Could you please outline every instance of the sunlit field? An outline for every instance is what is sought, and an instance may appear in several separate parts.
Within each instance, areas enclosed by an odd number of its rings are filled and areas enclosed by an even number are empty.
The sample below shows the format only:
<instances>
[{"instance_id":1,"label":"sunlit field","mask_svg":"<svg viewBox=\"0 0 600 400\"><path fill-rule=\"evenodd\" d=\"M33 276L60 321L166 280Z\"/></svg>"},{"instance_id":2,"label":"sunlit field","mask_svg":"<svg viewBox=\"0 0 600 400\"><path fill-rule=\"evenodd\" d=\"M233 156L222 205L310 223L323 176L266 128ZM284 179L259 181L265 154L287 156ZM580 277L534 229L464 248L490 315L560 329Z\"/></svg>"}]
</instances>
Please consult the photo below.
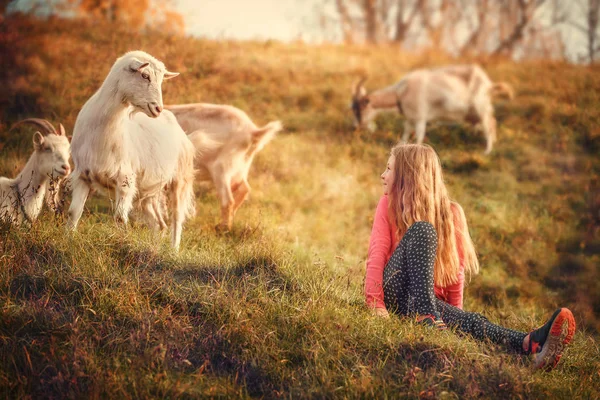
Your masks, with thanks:
<instances>
[{"instance_id":1,"label":"sunlit field","mask_svg":"<svg viewBox=\"0 0 600 400\"><path fill-rule=\"evenodd\" d=\"M301 43L213 41L165 35L157 32L131 33L120 26L56 19L45 21L18 16L0 23L0 176L14 177L31 154L33 128L8 129L21 118L38 117L63 123L69 135L81 106L100 86L115 59L128 50L143 49L182 75L163 84L164 104L203 102L231 104L246 111L259 126L280 119L286 128L256 157L250 173L251 196L236 215L231 233L216 234L221 212L212 185L196 184L197 215L185 225L180 253L173 252L168 239L135 222L125 229L115 224L111 199L96 196L88 200L78 231L67 233L63 218L46 211L32 227L0 227L0 398L198 398L202 397L329 398L600 398L600 232L600 68L547 62L516 63L502 59L460 59L480 63L494 81L508 81L515 89L516 99L495 101L499 138L490 156L484 156L484 136L463 124L437 122L429 125L426 140L440 154L450 195L463 206L482 266L480 274L471 277L465 290L465 308L511 328L528 331L542 324L559 305L573 309L579 332L552 373L533 372L530 358L509 353L502 348L448 332L432 331L403 318L377 319L366 310L362 291L368 242L374 212L381 192L379 175L402 130L402 117L381 116L376 132L354 131L349 107L352 85L360 76L368 75L367 87L373 89L392 83L412 69L458 62L448 56L431 53L407 55L393 47L311 46Z\"/></svg>"}]
</instances>

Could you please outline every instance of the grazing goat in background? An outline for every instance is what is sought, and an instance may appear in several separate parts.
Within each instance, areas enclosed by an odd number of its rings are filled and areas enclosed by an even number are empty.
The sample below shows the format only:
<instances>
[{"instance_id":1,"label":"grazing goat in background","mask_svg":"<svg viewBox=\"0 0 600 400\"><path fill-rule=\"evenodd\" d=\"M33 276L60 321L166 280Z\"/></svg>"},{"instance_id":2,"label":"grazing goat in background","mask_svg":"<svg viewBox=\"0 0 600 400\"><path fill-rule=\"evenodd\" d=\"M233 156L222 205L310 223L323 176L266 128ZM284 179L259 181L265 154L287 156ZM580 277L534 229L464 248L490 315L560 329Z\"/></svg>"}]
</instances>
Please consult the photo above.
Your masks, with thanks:
<instances>
[{"instance_id":1,"label":"grazing goat in background","mask_svg":"<svg viewBox=\"0 0 600 400\"><path fill-rule=\"evenodd\" d=\"M56 206L57 193L49 193L49 186L54 183L57 189L56 182L69 174L70 170L69 162L70 148L69 142L65 134L64 127L60 123L58 131L46 120L32 118L23 120L14 125L13 128L22 123L32 123L42 128L44 135L38 131L33 135L33 143L34 151L27 162L23 169L15 179L0 177L0 219L6 222L18 225L25 221L31 223L35 221L41 211L45 196L49 205Z\"/></svg>"},{"instance_id":2,"label":"grazing goat in background","mask_svg":"<svg viewBox=\"0 0 600 400\"><path fill-rule=\"evenodd\" d=\"M224 231L230 230L235 213L247 197L251 190L248 180L248 173L255 155L282 129L281 121L273 121L260 128L255 125L245 112L232 106L197 103L198 104L177 105L165 106L174 114L182 128L187 132L197 151L195 165L198 170L198 180L212 180L216 188L221 207L222 222L217 226L217 230Z\"/></svg>"},{"instance_id":3,"label":"grazing goat in background","mask_svg":"<svg viewBox=\"0 0 600 400\"><path fill-rule=\"evenodd\" d=\"M474 125L481 123L487 142L485 154L490 154L496 138L496 121L491 100L493 95L502 94L510 98L514 97L512 89L507 83L493 83L480 66L474 65L456 65L430 69L421 69L410 72L396 84L368 94L363 86L365 79L361 80L353 90L352 107L357 127L367 126L374 128L372 121L380 111L397 111L405 116L403 142L407 142L414 127L417 143L422 143L425 135L427 121L443 118L465 121Z\"/></svg>"},{"instance_id":4,"label":"grazing goat in background","mask_svg":"<svg viewBox=\"0 0 600 400\"><path fill-rule=\"evenodd\" d=\"M77 117L72 138L72 157L74 164L72 179L72 200L69 210L69 227L74 230L82 214L85 202L92 189L114 192L116 202L115 219L126 224L136 196L142 209L158 227L165 228L164 222L157 207L164 190L171 214L172 246L178 249L181 240L182 224L187 217L194 214L193 170L194 147L171 113L163 110L161 82L179 75L167 71L163 63L145 52L134 50L117 59L101 87L85 104Z\"/></svg>"}]
</instances>

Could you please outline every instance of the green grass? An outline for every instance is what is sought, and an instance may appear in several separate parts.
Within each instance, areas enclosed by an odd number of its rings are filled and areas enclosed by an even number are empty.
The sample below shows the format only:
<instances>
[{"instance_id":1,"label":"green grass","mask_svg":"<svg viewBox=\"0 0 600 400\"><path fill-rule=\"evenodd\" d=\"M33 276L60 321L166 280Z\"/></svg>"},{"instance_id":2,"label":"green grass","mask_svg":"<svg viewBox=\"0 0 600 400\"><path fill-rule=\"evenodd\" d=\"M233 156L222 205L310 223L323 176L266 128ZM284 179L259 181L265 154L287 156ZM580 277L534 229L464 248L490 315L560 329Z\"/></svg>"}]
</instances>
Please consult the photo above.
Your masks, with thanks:
<instances>
[{"instance_id":1,"label":"green grass","mask_svg":"<svg viewBox=\"0 0 600 400\"><path fill-rule=\"evenodd\" d=\"M599 398L600 328L599 230L600 109L598 69L551 63L482 62L493 79L509 81L518 91L514 102L498 102L499 140L491 156L482 156L485 145L481 135L458 125L432 124L425 139L440 153L450 193L465 209L483 269L465 288L465 307L513 329L529 330L541 324L559 304L573 309L580 328L557 369L550 374L532 372L530 358L506 353L502 348L446 332L432 332L402 318L376 319L366 311L362 294L365 260L372 218L380 193L379 178L390 148L400 136L401 119L382 116L376 133L352 132L348 107L350 87L359 74L369 73L369 88L390 83L412 68L456 61L443 56L403 54L394 49L284 44L273 42L220 42L126 32L116 26L95 26L60 20L38 21L16 16L0 25L0 51L5 66L0 74L0 176L13 176L30 154L32 131L7 132L19 118L35 116L63 123L70 133L81 105L100 85L115 58L127 50L141 47L183 75L163 85L165 103L206 101L232 104L246 110L259 125L280 118L287 128L257 156L250 175L251 199L238 211L231 234L219 236L213 230L220 216L213 188L197 185L197 216L185 226L181 252L174 254L167 239L135 224L125 230L114 225L111 204L101 197L89 200L77 233L67 235L61 220L46 214L31 228L0 227L0 397L149 398L201 397L494 398Z\"/></svg>"}]
</instances>

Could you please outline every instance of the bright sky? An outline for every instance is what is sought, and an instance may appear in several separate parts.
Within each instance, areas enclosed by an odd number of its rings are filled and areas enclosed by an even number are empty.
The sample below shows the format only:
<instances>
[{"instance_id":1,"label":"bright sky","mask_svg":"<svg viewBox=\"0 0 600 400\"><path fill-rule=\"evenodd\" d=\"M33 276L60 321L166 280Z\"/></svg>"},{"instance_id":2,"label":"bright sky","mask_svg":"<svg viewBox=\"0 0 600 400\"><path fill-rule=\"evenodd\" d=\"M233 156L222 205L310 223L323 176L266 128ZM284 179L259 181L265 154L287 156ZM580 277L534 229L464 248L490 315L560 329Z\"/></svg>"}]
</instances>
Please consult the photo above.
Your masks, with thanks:
<instances>
[{"instance_id":1,"label":"bright sky","mask_svg":"<svg viewBox=\"0 0 600 400\"><path fill-rule=\"evenodd\" d=\"M214 38L259 39L265 39L272 38L287 41L297 39L303 29L303 21L313 13L315 0L177 0L177 10L183 14L186 20L186 30L189 34Z\"/></svg>"}]
</instances>

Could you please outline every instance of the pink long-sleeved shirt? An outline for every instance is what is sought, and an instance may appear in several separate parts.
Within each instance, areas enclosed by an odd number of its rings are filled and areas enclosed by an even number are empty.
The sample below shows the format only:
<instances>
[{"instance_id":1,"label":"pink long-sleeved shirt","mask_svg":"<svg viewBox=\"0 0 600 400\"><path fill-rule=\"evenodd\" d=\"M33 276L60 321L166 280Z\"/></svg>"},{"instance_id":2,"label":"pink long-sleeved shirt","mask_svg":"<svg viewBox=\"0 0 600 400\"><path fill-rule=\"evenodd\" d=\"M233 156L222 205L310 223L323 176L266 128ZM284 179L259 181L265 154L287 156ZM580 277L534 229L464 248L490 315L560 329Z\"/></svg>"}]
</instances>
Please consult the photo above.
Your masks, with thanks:
<instances>
[{"instance_id":1,"label":"pink long-sleeved shirt","mask_svg":"<svg viewBox=\"0 0 600 400\"><path fill-rule=\"evenodd\" d=\"M383 289L383 274L384 268L401 239L397 237L395 224L388 219L388 197L383 195L378 204L374 219L372 231L370 238L365 281L365 294L367 305L371 308L385 308ZM458 248L460 266L458 279L456 283L445 287L434 286L435 296L452 305L462 309L463 303L464 273L462 238L458 236L458 229L456 229L456 240ZM453 205L454 223L457 228L460 221L458 209Z\"/></svg>"}]
</instances>

